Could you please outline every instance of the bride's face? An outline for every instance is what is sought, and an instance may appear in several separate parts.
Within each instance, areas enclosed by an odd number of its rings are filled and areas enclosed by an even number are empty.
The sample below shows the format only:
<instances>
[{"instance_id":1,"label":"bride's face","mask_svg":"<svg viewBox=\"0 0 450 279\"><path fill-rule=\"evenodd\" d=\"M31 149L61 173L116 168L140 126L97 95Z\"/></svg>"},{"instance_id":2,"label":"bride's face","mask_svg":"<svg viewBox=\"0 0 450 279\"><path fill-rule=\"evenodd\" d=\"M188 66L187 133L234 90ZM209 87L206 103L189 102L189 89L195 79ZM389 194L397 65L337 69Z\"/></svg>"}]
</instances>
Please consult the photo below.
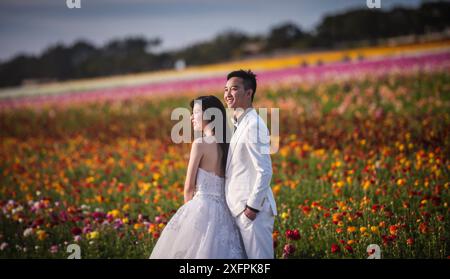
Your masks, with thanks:
<instances>
[{"instance_id":1,"label":"bride's face","mask_svg":"<svg viewBox=\"0 0 450 279\"><path fill-rule=\"evenodd\" d=\"M191 116L191 121L193 125L193 129L196 131L202 131L205 126L207 125L207 121L203 120L203 112L201 108L200 104L196 103L193 108L193 112Z\"/></svg>"}]
</instances>

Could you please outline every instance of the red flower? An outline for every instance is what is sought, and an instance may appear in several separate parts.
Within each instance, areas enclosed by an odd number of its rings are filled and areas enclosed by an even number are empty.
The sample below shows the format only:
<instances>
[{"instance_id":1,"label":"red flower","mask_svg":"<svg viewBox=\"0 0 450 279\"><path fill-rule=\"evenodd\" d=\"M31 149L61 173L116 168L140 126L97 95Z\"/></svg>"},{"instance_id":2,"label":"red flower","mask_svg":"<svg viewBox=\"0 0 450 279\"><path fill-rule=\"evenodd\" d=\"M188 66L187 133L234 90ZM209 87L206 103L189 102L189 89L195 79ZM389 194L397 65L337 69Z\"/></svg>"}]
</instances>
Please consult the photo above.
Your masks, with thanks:
<instances>
[{"instance_id":1,"label":"red flower","mask_svg":"<svg viewBox=\"0 0 450 279\"><path fill-rule=\"evenodd\" d=\"M309 206L302 206L302 210L305 215L308 215L310 213L311 209Z\"/></svg>"},{"instance_id":2,"label":"red flower","mask_svg":"<svg viewBox=\"0 0 450 279\"><path fill-rule=\"evenodd\" d=\"M292 244L286 244L283 249L283 257L286 258L290 255L294 253L296 249L294 245Z\"/></svg>"},{"instance_id":3,"label":"red flower","mask_svg":"<svg viewBox=\"0 0 450 279\"><path fill-rule=\"evenodd\" d=\"M288 239L294 240L298 240L300 239L300 235L298 229L294 229L296 230L287 230L285 234Z\"/></svg>"},{"instance_id":4,"label":"red flower","mask_svg":"<svg viewBox=\"0 0 450 279\"><path fill-rule=\"evenodd\" d=\"M74 235L80 235L82 233L82 229L78 227L75 227L71 229L71 233Z\"/></svg>"},{"instance_id":5,"label":"red flower","mask_svg":"<svg viewBox=\"0 0 450 279\"><path fill-rule=\"evenodd\" d=\"M427 223L420 223L419 227L419 231L423 234L429 233L428 232L429 230L428 225Z\"/></svg>"},{"instance_id":6,"label":"red flower","mask_svg":"<svg viewBox=\"0 0 450 279\"><path fill-rule=\"evenodd\" d=\"M386 245L387 245L395 241L397 237L395 235L391 235L387 236L386 235L382 235L383 244Z\"/></svg>"},{"instance_id":7,"label":"red flower","mask_svg":"<svg viewBox=\"0 0 450 279\"><path fill-rule=\"evenodd\" d=\"M333 243L331 246L331 252L334 253L338 253L340 252L340 248L339 245Z\"/></svg>"},{"instance_id":8,"label":"red flower","mask_svg":"<svg viewBox=\"0 0 450 279\"><path fill-rule=\"evenodd\" d=\"M407 245L412 246L414 243L414 238L408 238L406 242L407 242Z\"/></svg>"},{"instance_id":9,"label":"red flower","mask_svg":"<svg viewBox=\"0 0 450 279\"><path fill-rule=\"evenodd\" d=\"M345 248L349 253L353 253L353 249L350 245L346 245Z\"/></svg>"},{"instance_id":10,"label":"red flower","mask_svg":"<svg viewBox=\"0 0 450 279\"><path fill-rule=\"evenodd\" d=\"M372 206L372 212L374 213L380 209L380 206L376 204Z\"/></svg>"}]
</instances>

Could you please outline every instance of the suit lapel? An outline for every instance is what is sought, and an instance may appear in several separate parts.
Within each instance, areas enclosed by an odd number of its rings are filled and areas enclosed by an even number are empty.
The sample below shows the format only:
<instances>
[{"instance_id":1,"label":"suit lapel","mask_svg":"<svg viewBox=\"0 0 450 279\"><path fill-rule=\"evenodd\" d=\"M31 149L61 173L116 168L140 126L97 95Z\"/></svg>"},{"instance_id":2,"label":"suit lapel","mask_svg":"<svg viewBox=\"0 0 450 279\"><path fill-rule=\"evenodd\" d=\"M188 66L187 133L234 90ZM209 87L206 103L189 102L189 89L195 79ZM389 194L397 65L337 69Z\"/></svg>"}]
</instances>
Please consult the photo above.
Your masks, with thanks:
<instances>
[{"instance_id":1,"label":"suit lapel","mask_svg":"<svg viewBox=\"0 0 450 279\"><path fill-rule=\"evenodd\" d=\"M238 127L232 137L230 142L228 155L227 158L226 170L224 171L227 171L232 157L238 141L240 137L243 133L244 130L245 132L245 128L247 125L249 120L249 116L252 111L249 111L245 116L240 125L238 125Z\"/></svg>"}]
</instances>

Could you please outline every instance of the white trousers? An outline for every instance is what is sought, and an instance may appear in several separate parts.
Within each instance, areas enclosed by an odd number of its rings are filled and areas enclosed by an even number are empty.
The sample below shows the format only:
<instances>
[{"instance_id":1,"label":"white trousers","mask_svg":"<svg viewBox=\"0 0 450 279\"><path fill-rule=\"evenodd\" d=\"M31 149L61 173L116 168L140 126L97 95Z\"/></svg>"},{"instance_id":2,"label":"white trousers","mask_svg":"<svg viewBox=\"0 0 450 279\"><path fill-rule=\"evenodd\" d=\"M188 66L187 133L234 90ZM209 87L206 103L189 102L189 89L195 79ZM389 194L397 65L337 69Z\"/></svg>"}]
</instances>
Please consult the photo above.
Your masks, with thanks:
<instances>
[{"instance_id":1,"label":"white trousers","mask_svg":"<svg viewBox=\"0 0 450 279\"><path fill-rule=\"evenodd\" d=\"M274 259L273 237L272 236L274 224L274 217L269 207L265 206L257 215L257 216L252 222L243 212L236 216L236 222L241 234L243 242L248 259Z\"/></svg>"}]
</instances>

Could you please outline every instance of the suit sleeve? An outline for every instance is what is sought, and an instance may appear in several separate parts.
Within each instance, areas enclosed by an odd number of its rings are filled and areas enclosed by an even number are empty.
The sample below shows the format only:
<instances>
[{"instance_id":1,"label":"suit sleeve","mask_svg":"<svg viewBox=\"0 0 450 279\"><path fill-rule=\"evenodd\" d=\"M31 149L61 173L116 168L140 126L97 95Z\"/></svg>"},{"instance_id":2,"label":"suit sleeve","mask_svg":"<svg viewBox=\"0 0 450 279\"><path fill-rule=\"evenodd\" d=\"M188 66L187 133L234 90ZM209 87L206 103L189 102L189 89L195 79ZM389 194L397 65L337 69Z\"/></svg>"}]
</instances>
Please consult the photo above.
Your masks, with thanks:
<instances>
[{"instance_id":1,"label":"suit sleeve","mask_svg":"<svg viewBox=\"0 0 450 279\"><path fill-rule=\"evenodd\" d=\"M247 148L251 162L256 171L256 178L254 182L253 189L247 202L248 206L255 209L260 210L262 209L262 204L269 188L272 175L272 165L269 151L270 149L270 138L268 130L264 122L262 121L256 121L250 125L248 131L248 138L246 142Z\"/></svg>"}]
</instances>

